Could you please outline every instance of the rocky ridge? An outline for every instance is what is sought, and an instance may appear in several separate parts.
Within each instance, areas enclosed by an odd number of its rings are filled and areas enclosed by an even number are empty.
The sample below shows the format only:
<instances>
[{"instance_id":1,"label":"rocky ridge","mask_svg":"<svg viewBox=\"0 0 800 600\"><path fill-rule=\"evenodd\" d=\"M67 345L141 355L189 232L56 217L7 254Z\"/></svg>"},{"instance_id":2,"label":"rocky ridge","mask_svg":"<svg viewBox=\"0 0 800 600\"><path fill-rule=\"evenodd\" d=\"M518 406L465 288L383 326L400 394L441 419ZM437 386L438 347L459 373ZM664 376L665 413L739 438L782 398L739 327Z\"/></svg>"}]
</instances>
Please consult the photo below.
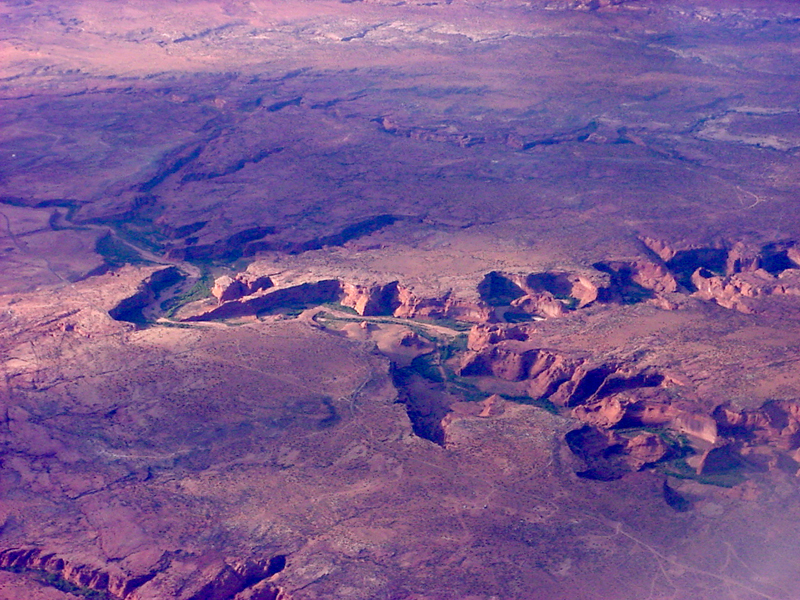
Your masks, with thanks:
<instances>
[{"instance_id":1,"label":"rocky ridge","mask_svg":"<svg viewBox=\"0 0 800 600\"><path fill-rule=\"evenodd\" d=\"M567 444L587 465L579 475L607 481L670 459L685 459L698 474L720 471L751 463L770 467L800 465L794 441L793 416L784 417L793 424L785 431L765 426L763 418L736 416L737 429L719 418L727 412L718 406L707 413L690 401L681 399L682 382L666 371L627 360L542 346L536 336L536 320L562 318L583 309L646 303L662 309L676 310L690 297L746 312L758 311L757 299L772 295L799 295L800 256L793 242L704 246L680 245L643 237L651 258L599 262L581 272L551 271L525 274L490 271L476 284L477 299L460 298L451 290L434 297L419 296L402 282L366 283L337 279L314 280L312 273L260 273L257 267L235 276L218 278L213 292L219 304L198 306L182 320L197 321L254 315L287 306L309 307L324 303L337 303L364 317L447 320L473 324L463 349L454 357L438 358L440 371L447 361L456 377L473 382L502 381L532 400L546 402L584 424L569 434ZM444 385L407 372L394 378L417 434L445 446L453 404L459 393ZM434 350L416 339L420 350L409 356L423 356ZM749 444L741 441L749 436L756 441Z\"/></svg>"},{"instance_id":2,"label":"rocky ridge","mask_svg":"<svg viewBox=\"0 0 800 600\"><path fill-rule=\"evenodd\" d=\"M417 295L413 288L398 280L386 282L367 282L336 278L318 279L311 273L264 271L264 267L256 266L233 276L223 275L215 281L212 294L219 302L214 306L207 302L188 307L180 318L197 321L253 315L285 304L338 302L364 316L389 315L399 318L453 319L473 323L509 322L559 317L593 304L630 304L648 302L661 308L674 309L686 295L716 302L722 306L746 312L757 310L749 299L772 295L800 295L800 252L793 241L775 242L760 246L739 242L714 246L682 245L644 237L641 241L653 257L595 262L591 268L573 272L559 270L529 273L488 272L477 285L478 300L466 299L458 290L449 290L435 297Z\"/></svg>"},{"instance_id":3,"label":"rocky ridge","mask_svg":"<svg viewBox=\"0 0 800 600\"><path fill-rule=\"evenodd\" d=\"M11 548L0 551L0 569L21 572L33 573L49 584L80 596L102 598L106 600L145 600L155 597L141 588L168 569L175 558L165 553L155 569L148 573L132 577L119 568L95 567L58 556L40 548ZM290 600L271 579L286 566L286 556L279 555L263 561L222 561L205 569L202 577L192 583L198 590L189 596L191 600Z\"/></svg>"}]
</instances>

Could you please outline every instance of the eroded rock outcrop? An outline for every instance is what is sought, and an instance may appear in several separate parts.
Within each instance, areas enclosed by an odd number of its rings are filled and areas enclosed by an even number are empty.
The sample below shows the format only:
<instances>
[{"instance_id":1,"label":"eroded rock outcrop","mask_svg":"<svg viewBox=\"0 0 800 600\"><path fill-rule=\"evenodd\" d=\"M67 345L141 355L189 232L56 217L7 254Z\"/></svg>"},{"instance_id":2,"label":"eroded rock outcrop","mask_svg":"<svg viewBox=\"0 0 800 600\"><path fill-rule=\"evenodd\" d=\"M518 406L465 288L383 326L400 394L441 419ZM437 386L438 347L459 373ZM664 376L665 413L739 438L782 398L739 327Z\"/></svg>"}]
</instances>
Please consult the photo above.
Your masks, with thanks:
<instances>
[{"instance_id":1,"label":"eroded rock outcrop","mask_svg":"<svg viewBox=\"0 0 800 600\"><path fill-rule=\"evenodd\" d=\"M800 269L791 268L783 270L776 276L761 268L751 271L737 273L727 276L716 275L706 269L700 268L692 275L691 280L696 289L695 296L705 300L713 301L726 308L737 310L744 313L756 313L759 309L758 298L775 295L800 295Z\"/></svg>"},{"instance_id":2,"label":"eroded rock outcrop","mask_svg":"<svg viewBox=\"0 0 800 600\"><path fill-rule=\"evenodd\" d=\"M271 279L268 275L256 275L248 272L244 272L231 277L226 275L217 278L211 291L213 296L217 298L220 303L239 299L269 288L274 285Z\"/></svg>"},{"instance_id":3,"label":"eroded rock outcrop","mask_svg":"<svg viewBox=\"0 0 800 600\"><path fill-rule=\"evenodd\" d=\"M637 471L665 459L670 453L670 447L657 433L641 432L629 436L612 430L605 430L587 425L567 433L565 439L571 450L585 462L587 469L577 473L580 477L605 481L622 478L628 472Z\"/></svg>"},{"instance_id":4,"label":"eroded rock outcrop","mask_svg":"<svg viewBox=\"0 0 800 600\"><path fill-rule=\"evenodd\" d=\"M343 284L342 288L343 296L340 302L344 305L354 309L358 314L363 316L392 315L401 305L399 282L393 281L386 284L377 284L361 285L349 283Z\"/></svg>"},{"instance_id":5,"label":"eroded rock outcrop","mask_svg":"<svg viewBox=\"0 0 800 600\"><path fill-rule=\"evenodd\" d=\"M760 408L754 411L738 411L726 406L717 407L712 415L721 434L727 437L741 440L752 446L767 445L791 454L793 459L800 461L800 405L793 401L785 400L777 400L764 403Z\"/></svg>"},{"instance_id":6,"label":"eroded rock outcrop","mask_svg":"<svg viewBox=\"0 0 800 600\"><path fill-rule=\"evenodd\" d=\"M545 292L541 293L527 294L516 299L509 304L514 313L515 312L547 318L554 318L564 316L569 310L566 304L562 301L555 298L549 293Z\"/></svg>"},{"instance_id":7,"label":"eroded rock outcrop","mask_svg":"<svg viewBox=\"0 0 800 600\"><path fill-rule=\"evenodd\" d=\"M79 596L111 598L126 600L152 599L160 586L154 585L161 574L168 571L173 559L168 552L164 554L153 569L143 574L131 574L113 565L96 567L37 548L10 548L0 552L0 569L27 572L41 576L42 583L68 589ZM288 596L270 579L286 567L286 556L278 555L264 560L237 560L215 561L193 574L191 585L185 585L175 598L189 600L288 600Z\"/></svg>"},{"instance_id":8,"label":"eroded rock outcrop","mask_svg":"<svg viewBox=\"0 0 800 600\"><path fill-rule=\"evenodd\" d=\"M742 272L751 272L761 268L761 258L758 249L751 246L740 241L735 243L729 251L726 259L725 274L730 275Z\"/></svg>"},{"instance_id":9,"label":"eroded rock outcrop","mask_svg":"<svg viewBox=\"0 0 800 600\"><path fill-rule=\"evenodd\" d=\"M201 588L191 596L188 600L277 600L286 598L279 588L266 580L282 570L286 564L286 558L282 554L267 560L226 561L220 565L214 566L211 570L212 574Z\"/></svg>"},{"instance_id":10,"label":"eroded rock outcrop","mask_svg":"<svg viewBox=\"0 0 800 600\"><path fill-rule=\"evenodd\" d=\"M698 291L707 295L709 283L701 280L716 278L720 279L714 285L725 286L764 287L757 280L768 280L766 275L777 277L800 266L800 250L795 241L785 240L759 244L751 242L737 241L732 244L721 242L709 245L701 245L682 242L672 243L647 237L639 238L646 247L663 261L665 266L679 284L691 292ZM724 294L733 295L734 291L728 290ZM752 281L751 275L757 279Z\"/></svg>"},{"instance_id":11,"label":"eroded rock outcrop","mask_svg":"<svg viewBox=\"0 0 800 600\"><path fill-rule=\"evenodd\" d=\"M451 290L437 296L423 296L398 281L364 283L329 277L315 280L308 275L277 273L278 279L256 270L218 278L211 292L220 305L188 316L191 321L251 315L278 307L282 303L339 302L364 316L386 315L401 318L452 319L475 323L505 321L512 322L562 317L575 310L597 303L633 304L647 300L659 307L672 310L678 306L669 296L680 291L696 292L696 297L747 312L754 311L750 302L741 299L776 294L800 294L800 270L794 268L800 252L794 242L775 242L759 247L738 242L729 247L722 243L703 247L684 243L673 244L650 238L641 238L646 247L658 257L598 262L582 272L554 271L527 273L488 272L477 285L479 300L460 297ZM141 304L143 295L129 301Z\"/></svg>"},{"instance_id":12,"label":"eroded rock outcrop","mask_svg":"<svg viewBox=\"0 0 800 600\"><path fill-rule=\"evenodd\" d=\"M542 273L533 273L526 276L524 280L524 288L528 294L548 293L557 298L566 298L569 304L574 304L578 308L582 308L598 300L600 289L608 285L607 279L600 274L595 275L594 280L585 275L565 272L546 272Z\"/></svg>"},{"instance_id":13,"label":"eroded rock outcrop","mask_svg":"<svg viewBox=\"0 0 800 600\"><path fill-rule=\"evenodd\" d=\"M345 306L351 307L359 314L364 316L389 315L399 318L455 319L470 322L482 322L490 319L491 310L481 304L458 298L450 290L437 297L422 297L415 294L412 290L396 281L383 284L376 283L368 284L354 284L346 282L342 284L342 295L340 302Z\"/></svg>"},{"instance_id":14,"label":"eroded rock outcrop","mask_svg":"<svg viewBox=\"0 0 800 600\"><path fill-rule=\"evenodd\" d=\"M488 321L491 317L491 311L489 307L471 301L458 298L450 291L438 297L419 297L406 288L401 288L398 296L400 304L393 314L396 318L452 319L461 321L479 323Z\"/></svg>"},{"instance_id":15,"label":"eroded rock outcrop","mask_svg":"<svg viewBox=\"0 0 800 600\"><path fill-rule=\"evenodd\" d=\"M490 345L506 340L527 341L534 329L531 325L523 324L510 325L504 324L479 324L472 327L469 332L467 342L469 350L476 351L482 350Z\"/></svg>"},{"instance_id":16,"label":"eroded rock outcrop","mask_svg":"<svg viewBox=\"0 0 800 600\"><path fill-rule=\"evenodd\" d=\"M742 411L720 405L709 416L687 405L614 395L600 401L576 407L571 414L587 424L567 435L567 441L573 452L584 460L588 468L579 475L603 480L618 478L628 471L639 469L674 455L679 445L676 434L688 435L695 450L685 460L699 475L732 477L741 470L778 471L794 474L800 473L800 405L791 400L769 401L756 410ZM651 434L660 439L631 437L623 432L643 426L660 430L664 435ZM681 452L686 453L688 448L682 447Z\"/></svg>"},{"instance_id":17,"label":"eroded rock outcrop","mask_svg":"<svg viewBox=\"0 0 800 600\"><path fill-rule=\"evenodd\" d=\"M123 299L108 311L109 315L116 320L120 321L137 322L143 320L142 310L152 303L156 298L159 292L181 280L183 276L179 269L173 266L156 269L138 285L134 294Z\"/></svg>"},{"instance_id":18,"label":"eroded rock outcrop","mask_svg":"<svg viewBox=\"0 0 800 600\"><path fill-rule=\"evenodd\" d=\"M474 145L483 143L485 139L481 136L477 136L459 132L453 126L431 127L404 126L398 123L392 117L381 117L373 120L378 123L381 130L387 133L395 136L408 138L421 141L453 144L463 147L469 147Z\"/></svg>"},{"instance_id":19,"label":"eroded rock outcrop","mask_svg":"<svg viewBox=\"0 0 800 600\"><path fill-rule=\"evenodd\" d=\"M89 592L104 593L115 598L123 599L127 597L139 587L154 577L158 571L134 577L112 567L101 567L75 562L58 556L54 553L37 548L10 548L0 552L0 569L47 574L51 576L46 580L56 583L62 582L80 589L84 589Z\"/></svg>"},{"instance_id":20,"label":"eroded rock outcrop","mask_svg":"<svg viewBox=\"0 0 800 600\"><path fill-rule=\"evenodd\" d=\"M529 340L528 329L517 326L484 325L474 327L468 338L468 351L462 355L459 371L460 376L489 376L509 381L526 382L528 393L532 398L547 398L556 405L571 408L592 403L631 389L657 387L664 381L664 377L655 371L622 365L601 363L594 364L584 356L538 347ZM622 408L618 420L625 416ZM603 413L610 409L605 407Z\"/></svg>"},{"instance_id":21,"label":"eroded rock outcrop","mask_svg":"<svg viewBox=\"0 0 800 600\"><path fill-rule=\"evenodd\" d=\"M493 271L486 274L477 287L481 300L491 307L509 307L506 315L529 315L534 317L547 318L560 317L577 308L582 308L598 300L604 288L608 286L608 278L604 273L598 272L592 277L582 274L559 271L522 274L516 274Z\"/></svg>"},{"instance_id":22,"label":"eroded rock outcrop","mask_svg":"<svg viewBox=\"0 0 800 600\"><path fill-rule=\"evenodd\" d=\"M320 304L338 301L341 291L341 283L335 279L324 279L324 280L301 283L280 288L273 288L234 300L225 302L213 308L183 318L184 321L203 321L256 315L261 312L288 306L301 306L309 304Z\"/></svg>"},{"instance_id":23,"label":"eroded rock outcrop","mask_svg":"<svg viewBox=\"0 0 800 600\"><path fill-rule=\"evenodd\" d=\"M651 298L654 294L675 293L678 289L678 283L674 276L664 264L646 260L635 260L633 261L614 261L595 263L595 268L610 275L611 279L608 301L634 302L643 299Z\"/></svg>"},{"instance_id":24,"label":"eroded rock outcrop","mask_svg":"<svg viewBox=\"0 0 800 600\"><path fill-rule=\"evenodd\" d=\"M509 381L521 381L528 378L531 366L539 355L539 350L531 348L516 348L512 346L496 344L480 352L469 352L462 359L460 370L460 376L488 376L495 377Z\"/></svg>"}]
</instances>

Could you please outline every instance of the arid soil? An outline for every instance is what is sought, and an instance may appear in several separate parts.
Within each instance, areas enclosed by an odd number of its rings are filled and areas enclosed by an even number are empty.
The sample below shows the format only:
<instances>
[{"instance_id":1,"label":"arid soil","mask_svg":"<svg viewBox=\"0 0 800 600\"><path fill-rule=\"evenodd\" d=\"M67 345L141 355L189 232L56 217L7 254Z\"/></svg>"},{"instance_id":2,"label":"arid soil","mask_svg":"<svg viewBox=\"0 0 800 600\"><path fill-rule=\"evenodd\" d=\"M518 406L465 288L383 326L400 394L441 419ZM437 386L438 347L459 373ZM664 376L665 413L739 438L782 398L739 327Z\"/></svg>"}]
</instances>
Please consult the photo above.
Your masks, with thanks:
<instances>
[{"instance_id":1,"label":"arid soil","mask_svg":"<svg viewBox=\"0 0 800 600\"><path fill-rule=\"evenodd\" d=\"M0 599L63 600L507 600L796 600L800 586L800 281L798 4L789 1L657 0L207 1L0 0L0 448Z\"/></svg>"}]
</instances>

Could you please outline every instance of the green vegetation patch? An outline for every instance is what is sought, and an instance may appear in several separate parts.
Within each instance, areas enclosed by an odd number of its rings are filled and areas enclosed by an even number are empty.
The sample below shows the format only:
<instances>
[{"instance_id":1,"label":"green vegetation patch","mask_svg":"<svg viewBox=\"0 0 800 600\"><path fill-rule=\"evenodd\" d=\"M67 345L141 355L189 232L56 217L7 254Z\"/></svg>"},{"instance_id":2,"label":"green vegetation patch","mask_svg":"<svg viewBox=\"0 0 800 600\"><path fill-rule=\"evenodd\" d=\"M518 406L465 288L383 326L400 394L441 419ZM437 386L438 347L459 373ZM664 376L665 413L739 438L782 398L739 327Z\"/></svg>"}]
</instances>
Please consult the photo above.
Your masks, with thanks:
<instances>
[{"instance_id":1,"label":"green vegetation patch","mask_svg":"<svg viewBox=\"0 0 800 600\"><path fill-rule=\"evenodd\" d=\"M534 320L534 315L529 313L521 312L506 311L503 316L503 319L508 323L521 323L530 322Z\"/></svg>"},{"instance_id":2,"label":"green vegetation patch","mask_svg":"<svg viewBox=\"0 0 800 600\"><path fill-rule=\"evenodd\" d=\"M468 337L462 333L446 343L440 344L438 348L441 360L445 361L467 350Z\"/></svg>"},{"instance_id":3,"label":"green vegetation patch","mask_svg":"<svg viewBox=\"0 0 800 600\"><path fill-rule=\"evenodd\" d=\"M41 571L37 571L35 576L40 582L64 592L83 597L88 600L117 600L117 596L113 595L106 591L99 591L86 587L74 584L66 580L58 574Z\"/></svg>"},{"instance_id":4,"label":"green vegetation patch","mask_svg":"<svg viewBox=\"0 0 800 600\"><path fill-rule=\"evenodd\" d=\"M676 478L696 481L704 484L727 488L731 488L744 482L746 478L742 467L733 468L723 472L704 474L698 474L695 469L686 463L685 459L681 458L661 463L655 468L660 472Z\"/></svg>"},{"instance_id":5,"label":"green vegetation patch","mask_svg":"<svg viewBox=\"0 0 800 600\"><path fill-rule=\"evenodd\" d=\"M100 591L90 588L72 583L63 578L59 573L53 573L37 569L26 569L18 567L10 567L0 569L15 573L25 573L31 576L35 580L42 584L59 590L60 591L82 597L87 600L119 600L119 598L107 591Z\"/></svg>"},{"instance_id":6,"label":"green vegetation patch","mask_svg":"<svg viewBox=\"0 0 800 600\"><path fill-rule=\"evenodd\" d=\"M440 326L455 330L455 331L468 332L474 324L466 322L447 318L439 318L437 319L414 319L422 323L431 324Z\"/></svg>"},{"instance_id":7,"label":"green vegetation patch","mask_svg":"<svg viewBox=\"0 0 800 600\"><path fill-rule=\"evenodd\" d=\"M555 415L561 414L558 408L548 397L537 398L533 398L529 396L517 396L505 394L500 394L500 396L509 401L521 404L533 406L537 407Z\"/></svg>"},{"instance_id":8,"label":"green vegetation patch","mask_svg":"<svg viewBox=\"0 0 800 600\"><path fill-rule=\"evenodd\" d=\"M211 291L214 281L213 276L208 272L204 272L203 274L193 286L183 294L169 298L161 304L161 309L164 310L169 318L173 317L180 307L191 302L204 299L211 296Z\"/></svg>"},{"instance_id":9,"label":"green vegetation patch","mask_svg":"<svg viewBox=\"0 0 800 600\"><path fill-rule=\"evenodd\" d=\"M415 358L412 362L409 368L422 377L436 383L442 383L444 380L438 365L436 361L436 357L432 354L426 354Z\"/></svg>"},{"instance_id":10,"label":"green vegetation patch","mask_svg":"<svg viewBox=\"0 0 800 600\"><path fill-rule=\"evenodd\" d=\"M319 306L319 302L312 301L308 302L286 302L276 306L259 311L256 316L260 318L269 315L284 315L290 317L295 318L307 310Z\"/></svg>"},{"instance_id":11,"label":"green vegetation patch","mask_svg":"<svg viewBox=\"0 0 800 600\"><path fill-rule=\"evenodd\" d=\"M95 252L101 255L106 263L113 268L117 268L127 264L153 264L152 262L145 259L133 248L109 233L98 239L95 246Z\"/></svg>"},{"instance_id":12,"label":"green vegetation patch","mask_svg":"<svg viewBox=\"0 0 800 600\"><path fill-rule=\"evenodd\" d=\"M346 313L351 314L357 317L361 317L354 308L347 306L337 302L333 302L331 303L327 303L320 305L324 308L328 308L328 309Z\"/></svg>"}]
</instances>

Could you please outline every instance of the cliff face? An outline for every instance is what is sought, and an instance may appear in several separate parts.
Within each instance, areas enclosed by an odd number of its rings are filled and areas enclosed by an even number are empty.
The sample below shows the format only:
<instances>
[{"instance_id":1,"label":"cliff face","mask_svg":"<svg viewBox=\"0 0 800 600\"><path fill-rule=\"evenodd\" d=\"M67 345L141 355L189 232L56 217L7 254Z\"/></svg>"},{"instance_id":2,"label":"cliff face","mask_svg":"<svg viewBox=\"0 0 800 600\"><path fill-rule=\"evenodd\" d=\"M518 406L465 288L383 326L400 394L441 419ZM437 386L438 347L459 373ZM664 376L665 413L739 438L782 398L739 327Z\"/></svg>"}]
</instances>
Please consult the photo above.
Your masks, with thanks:
<instances>
[{"instance_id":1,"label":"cliff face","mask_svg":"<svg viewBox=\"0 0 800 600\"><path fill-rule=\"evenodd\" d=\"M778 275L774 275L761 268L750 271L740 272L725 276L721 275L716 275L706 269L700 268L691 276L691 282L697 290L695 294L701 299L713 301L723 307L750 314L760 311L762 306L755 300L768 296L778 296L785 295L796 296L800 295L800 269L793 268L782 270Z\"/></svg>"},{"instance_id":2,"label":"cliff face","mask_svg":"<svg viewBox=\"0 0 800 600\"><path fill-rule=\"evenodd\" d=\"M201 305L200 310L182 317L183 321L205 321L250 316L254 316L261 312L273 310L283 307L289 307L324 304L337 301L341 291L341 283L335 279L324 280L308 282L275 289L270 287L266 292L261 290L253 294L226 301L216 306L211 307Z\"/></svg>"},{"instance_id":3,"label":"cliff face","mask_svg":"<svg viewBox=\"0 0 800 600\"><path fill-rule=\"evenodd\" d=\"M447 292L438 297L419 297L412 290L396 281L385 284L373 284L363 285L344 283L342 296L340 302L345 306L353 308L358 314L366 316L387 315L402 318L453 319L471 322L481 322L489 319L490 313L488 307L457 298L452 292Z\"/></svg>"},{"instance_id":4,"label":"cliff face","mask_svg":"<svg viewBox=\"0 0 800 600\"><path fill-rule=\"evenodd\" d=\"M398 319L449 319L475 323L467 337L465 350L448 359L460 378L504 382L535 401L545 401L584 424L568 445L587 465L584 476L602 479L615 478L676 456L675 436L687 435L696 441L701 455L692 464L699 471L719 470L720 458L725 452L739 460L775 465L778 459L763 458L774 451L792 461L797 448L793 426L781 433L767 427L762 414L730 416L730 423L720 421L719 415L681 398L684 386L655 366L584 350L570 350L540 344L535 322L512 323L514 315L524 314L536 318L565 318L595 306L593 315L605 306L623 308L640 303L676 309L690 296L742 311L750 310L744 299L757 301L769 295L800 295L791 257L796 255L794 243L772 244L756 248L740 242L729 246L682 246L646 239L645 244L658 258L595 263L588 273L561 271L515 274L491 270L476 284L479 300L462 300L452 290L437 297L421 297L399 281L360 283L339 279L310 280L287 285L263 275L242 274L219 281L216 295L222 304L188 319L204 320L253 314L283 306L309 306L323 302L338 302L365 317L389 316ZM416 353L394 351L397 344L416 335L408 332L390 344L379 335L389 355L401 361L395 380L416 434L443 445L456 398L446 385L412 372L420 355L437 351L435 345L422 344ZM757 442L747 444L733 434L737 422ZM640 430L650 428L665 432L665 437ZM366 332L371 325L365 320L359 327ZM628 428L640 431L636 434L619 433Z\"/></svg>"},{"instance_id":5,"label":"cliff face","mask_svg":"<svg viewBox=\"0 0 800 600\"><path fill-rule=\"evenodd\" d=\"M224 276L217 278L211 291L212 295L217 298L220 303L239 299L269 288L274 285L271 279L268 275L255 275L245 272L237 274L234 278L228 276Z\"/></svg>"},{"instance_id":6,"label":"cliff face","mask_svg":"<svg viewBox=\"0 0 800 600\"><path fill-rule=\"evenodd\" d=\"M397 318L450 319L473 323L512 322L564 317L575 311L597 305L629 305L648 303L669 310L676 309L689 295L744 312L758 311L751 299L768 296L800 295L800 271L793 259L800 259L796 244L790 241L771 243L759 246L742 242L704 246L681 243L674 244L644 236L641 240L651 258L599 261L588 268L573 272L560 270L525 273L490 271L474 284L479 299L471 299L472 290L449 290L437 295L420 294L400 280L360 282L361 277L329 276L315 277L313 273L265 273L262 266L216 280L212 292L219 306L202 305L183 315L188 320L206 320L252 315L286 305L338 302L364 316L392 316ZM144 292L129 302L139 305L148 302Z\"/></svg>"},{"instance_id":7,"label":"cliff face","mask_svg":"<svg viewBox=\"0 0 800 600\"><path fill-rule=\"evenodd\" d=\"M139 322L143 320L142 310L154 302L159 292L167 287L176 283L182 279L183 275L177 267L170 266L155 270L139 284L134 294L125 298L120 301L108 311L109 315L116 320L134 322Z\"/></svg>"},{"instance_id":8,"label":"cliff face","mask_svg":"<svg viewBox=\"0 0 800 600\"><path fill-rule=\"evenodd\" d=\"M670 456L671 448L655 433L642 433L632 436L628 436L612 431L585 426L568 433L565 437L566 442L572 451L585 461L586 469L576 472L580 477L605 481L621 478L627 473L649 467Z\"/></svg>"},{"instance_id":9,"label":"cliff face","mask_svg":"<svg viewBox=\"0 0 800 600\"><path fill-rule=\"evenodd\" d=\"M267 276L257 276L244 273L233 277L225 276L217 279L212 293L219 301L219 305L211 306L207 303L201 303L195 308L178 314L185 321L203 321L248 316L285 307L313 306L328 303L339 303L354 310L357 314L365 316L392 316L398 318L451 319L469 322L484 322L491 319L491 309L485 305L458 298L451 291L436 297L421 297L397 282L364 284L358 284L338 279L316 279L309 274L301 278L301 283L276 283Z\"/></svg>"},{"instance_id":10,"label":"cliff face","mask_svg":"<svg viewBox=\"0 0 800 600\"><path fill-rule=\"evenodd\" d=\"M651 365L638 365L636 361L605 358L602 353L557 350L540 344L542 336L534 325L485 324L474 326L469 334L467 350L460 357L459 375L483 381L497 380L512 383L531 398L551 403L584 425L567 436L567 444L584 462L586 468L578 473L583 477L605 480L614 479L666 460L681 458L690 453L689 464L698 474L727 473L742 467L765 471L788 470L795 472L800 461L800 413L794 401L769 401L756 410L734 410L726 405L704 408L688 398L695 393L686 387L686 382ZM679 442L680 436L689 436L695 449L690 451Z\"/></svg>"},{"instance_id":11,"label":"cliff face","mask_svg":"<svg viewBox=\"0 0 800 600\"><path fill-rule=\"evenodd\" d=\"M31 573L48 583L80 596L125 600L156 600L151 591L142 587L180 560L178 556L164 554L155 569L142 575L134 576L125 573L120 569L106 566L95 567L60 557L55 553L38 548L11 548L0 551L0 569ZM284 569L286 562L285 556L277 556L268 560L224 562L206 567L191 584L197 591L180 596L190 600L291 600L268 579Z\"/></svg>"}]
</instances>

